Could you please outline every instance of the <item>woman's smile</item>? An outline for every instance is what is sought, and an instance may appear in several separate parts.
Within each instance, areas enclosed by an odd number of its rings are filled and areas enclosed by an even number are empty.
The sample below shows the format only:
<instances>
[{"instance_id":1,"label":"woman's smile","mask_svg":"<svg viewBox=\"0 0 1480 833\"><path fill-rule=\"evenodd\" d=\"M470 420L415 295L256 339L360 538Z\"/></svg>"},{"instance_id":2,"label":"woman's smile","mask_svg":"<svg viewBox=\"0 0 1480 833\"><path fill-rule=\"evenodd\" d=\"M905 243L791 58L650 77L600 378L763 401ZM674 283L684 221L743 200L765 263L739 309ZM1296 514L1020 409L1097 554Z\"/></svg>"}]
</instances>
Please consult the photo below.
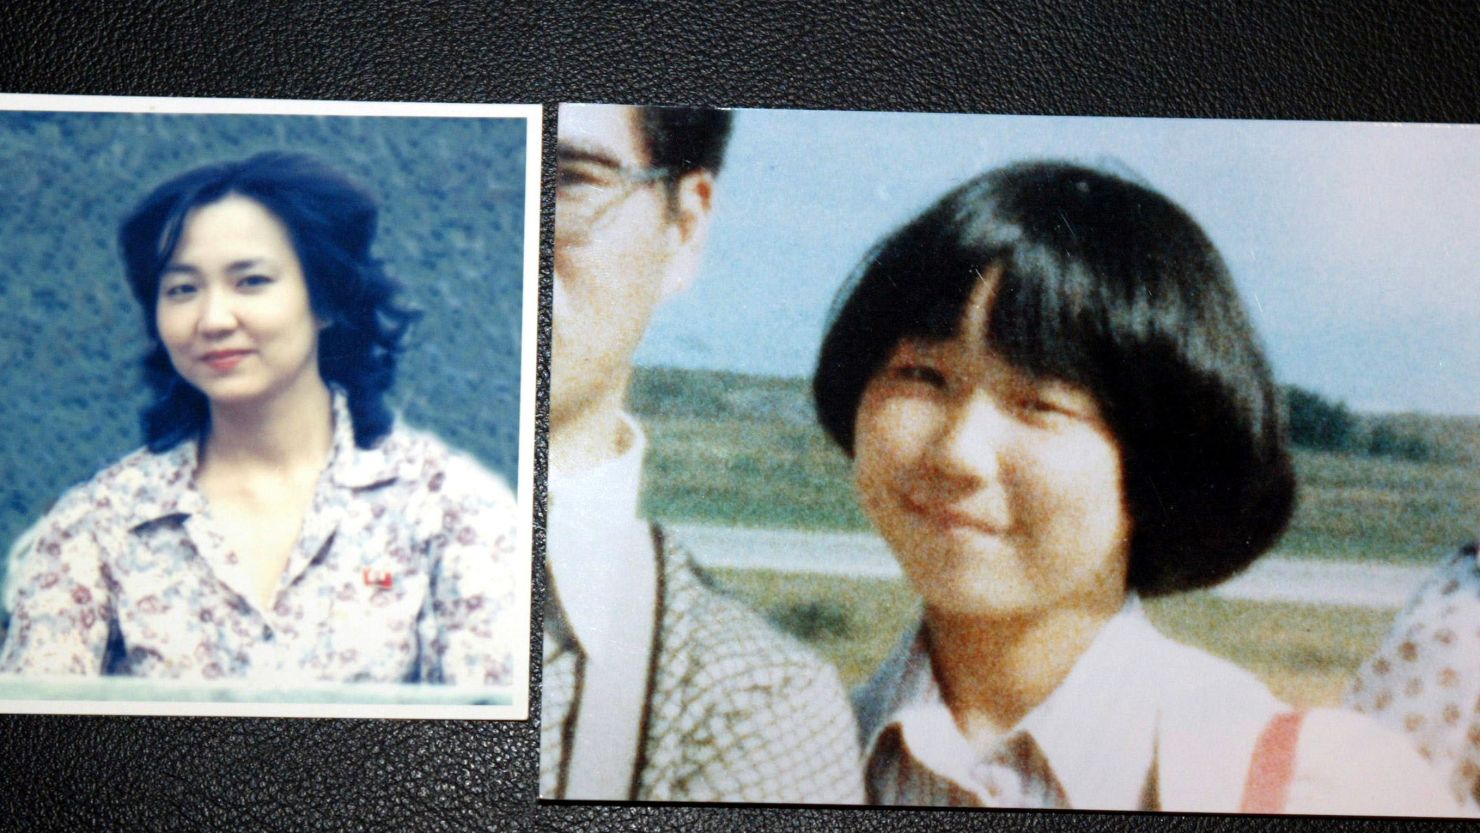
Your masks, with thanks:
<instances>
[{"instance_id":1,"label":"woman's smile","mask_svg":"<svg viewBox=\"0 0 1480 833\"><path fill-rule=\"evenodd\" d=\"M201 356L201 361L213 370L223 373L231 371L250 355L253 351L244 349L235 350L220 350L212 351Z\"/></svg>"}]
</instances>

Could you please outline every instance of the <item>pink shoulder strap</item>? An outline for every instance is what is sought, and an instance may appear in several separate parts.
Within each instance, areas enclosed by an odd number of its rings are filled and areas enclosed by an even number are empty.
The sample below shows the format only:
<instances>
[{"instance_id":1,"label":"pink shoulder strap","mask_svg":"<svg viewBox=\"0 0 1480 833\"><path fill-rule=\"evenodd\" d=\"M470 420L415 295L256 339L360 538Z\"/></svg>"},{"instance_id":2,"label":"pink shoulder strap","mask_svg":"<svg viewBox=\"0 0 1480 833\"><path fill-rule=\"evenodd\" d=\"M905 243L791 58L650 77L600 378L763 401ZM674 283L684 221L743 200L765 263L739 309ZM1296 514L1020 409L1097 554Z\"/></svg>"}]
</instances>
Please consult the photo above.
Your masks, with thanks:
<instances>
[{"instance_id":1,"label":"pink shoulder strap","mask_svg":"<svg viewBox=\"0 0 1480 833\"><path fill-rule=\"evenodd\" d=\"M1240 812L1255 814L1277 814L1285 812L1290 785L1293 779L1295 756L1301 725L1306 713L1303 709L1276 715L1266 726L1257 740L1251 759Z\"/></svg>"}]
</instances>

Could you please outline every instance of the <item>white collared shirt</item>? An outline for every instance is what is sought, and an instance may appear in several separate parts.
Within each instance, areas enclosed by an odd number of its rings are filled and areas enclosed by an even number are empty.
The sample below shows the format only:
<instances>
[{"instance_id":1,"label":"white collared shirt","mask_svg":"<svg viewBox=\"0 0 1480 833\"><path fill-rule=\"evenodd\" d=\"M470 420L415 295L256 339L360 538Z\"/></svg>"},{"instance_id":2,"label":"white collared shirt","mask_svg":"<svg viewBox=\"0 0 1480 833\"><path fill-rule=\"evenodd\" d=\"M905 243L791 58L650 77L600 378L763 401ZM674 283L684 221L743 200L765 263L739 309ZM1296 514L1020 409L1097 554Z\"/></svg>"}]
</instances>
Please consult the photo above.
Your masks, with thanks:
<instances>
[{"instance_id":1,"label":"white collared shirt","mask_svg":"<svg viewBox=\"0 0 1480 833\"><path fill-rule=\"evenodd\" d=\"M1060 685L985 754L978 754L959 729L943 698L931 663L923 627L913 629L871 682L855 696L864 713L866 780L872 803L994 807L1137 809L1145 807L1154 754L1160 674L1149 674L1135 658L1191 651L1164 638L1147 621L1135 597L1105 625ZM869 727L869 711L884 719Z\"/></svg>"},{"instance_id":2,"label":"white collared shirt","mask_svg":"<svg viewBox=\"0 0 1480 833\"><path fill-rule=\"evenodd\" d=\"M985 754L977 754L958 729L940 693L922 630L917 627L854 698L864 744L866 789L871 803L946 806L1236 812L1241 808L1257 738L1275 715L1288 711L1256 677L1228 662L1165 637L1149 622L1135 596L1104 627L1058 687ZM1457 815L1463 812L1445 792L1441 780L1402 739L1365 717L1339 708L1306 711L1294 752L1284 812L1323 815Z\"/></svg>"}]
</instances>

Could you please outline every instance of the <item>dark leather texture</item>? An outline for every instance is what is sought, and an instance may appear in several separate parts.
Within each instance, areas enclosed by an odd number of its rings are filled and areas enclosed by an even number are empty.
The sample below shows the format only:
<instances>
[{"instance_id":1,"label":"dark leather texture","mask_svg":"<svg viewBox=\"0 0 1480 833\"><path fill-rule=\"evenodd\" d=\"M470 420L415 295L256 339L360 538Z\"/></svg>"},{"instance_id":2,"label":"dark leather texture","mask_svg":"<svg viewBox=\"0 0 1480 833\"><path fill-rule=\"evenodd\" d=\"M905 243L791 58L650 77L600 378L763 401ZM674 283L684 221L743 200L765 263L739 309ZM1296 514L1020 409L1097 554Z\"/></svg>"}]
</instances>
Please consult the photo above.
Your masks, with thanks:
<instances>
[{"instance_id":1,"label":"dark leather texture","mask_svg":"<svg viewBox=\"0 0 1480 833\"><path fill-rule=\"evenodd\" d=\"M1474 1L1330 4L1285 0L1273 3L1109 2L1039 0L833 3L799 2L445 2L119 2L84 4L19 0L0 9L0 89L13 92L437 101L606 101L883 110L1467 122L1480 121L1477 7ZM536 723L265 719L0 716L0 831L89 830L400 831L529 830L624 831L770 831L1159 830L1208 831L1429 829L1428 823L1124 815L536 804ZM547 192L542 276L545 310L549 309L551 203ZM547 106L547 145L555 110Z\"/></svg>"}]
</instances>

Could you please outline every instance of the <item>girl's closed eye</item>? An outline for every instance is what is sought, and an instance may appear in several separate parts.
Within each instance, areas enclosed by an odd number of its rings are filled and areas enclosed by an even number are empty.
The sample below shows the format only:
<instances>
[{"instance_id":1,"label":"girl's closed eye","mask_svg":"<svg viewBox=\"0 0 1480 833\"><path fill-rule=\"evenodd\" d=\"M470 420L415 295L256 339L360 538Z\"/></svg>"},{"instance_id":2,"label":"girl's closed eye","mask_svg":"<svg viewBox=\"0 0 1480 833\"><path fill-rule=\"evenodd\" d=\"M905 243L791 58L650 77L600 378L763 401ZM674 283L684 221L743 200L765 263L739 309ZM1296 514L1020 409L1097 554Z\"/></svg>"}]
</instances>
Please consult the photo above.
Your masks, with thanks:
<instances>
[{"instance_id":1,"label":"girl's closed eye","mask_svg":"<svg viewBox=\"0 0 1480 833\"><path fill-rule=\"evenodd\" d=\"M1013 398L1012 403L1016 410L1030 416L1048 416L1063 413L1063 409L1051 400L1030 391Z\"/></svg>"},{"instance_id":2,"label":"girl's closed eye","mask_svg":"<svg viewBox=\"0 0 1480 833\"><path fill-rule=\"evenodd\" d=\"M1039 384L1020 395L1017 404L1021 412L1042 419L1060 419L1082 421L1099 419L1098 407L1089 393L1062 383L1049 382Z\"/></svg>"},{"instance_id":3,"label":"girl's closed eye","mask_svg":"<svg viewBox=\"0 0 1480 833\"><path fill-rule=\"evenodd\" d=\"M901 362L889 367L888 374L894 379L904 382L917 382L932 387L940 388L945 386L946 382L944 374L936 368L927 364L916 362Z\"/></svg>"},{"instance_id":4,"label":"girl's closed eye","mask_svg":"<svg viewBox=\"0 0 1480 833\"><path fill-rule=\"evenodd\" d=\"M250 275L240 279L237 283L238 287L244 289L254 289L263 287L272 283L272 279L264 275Z\"/></svg>"}]
</instances>

